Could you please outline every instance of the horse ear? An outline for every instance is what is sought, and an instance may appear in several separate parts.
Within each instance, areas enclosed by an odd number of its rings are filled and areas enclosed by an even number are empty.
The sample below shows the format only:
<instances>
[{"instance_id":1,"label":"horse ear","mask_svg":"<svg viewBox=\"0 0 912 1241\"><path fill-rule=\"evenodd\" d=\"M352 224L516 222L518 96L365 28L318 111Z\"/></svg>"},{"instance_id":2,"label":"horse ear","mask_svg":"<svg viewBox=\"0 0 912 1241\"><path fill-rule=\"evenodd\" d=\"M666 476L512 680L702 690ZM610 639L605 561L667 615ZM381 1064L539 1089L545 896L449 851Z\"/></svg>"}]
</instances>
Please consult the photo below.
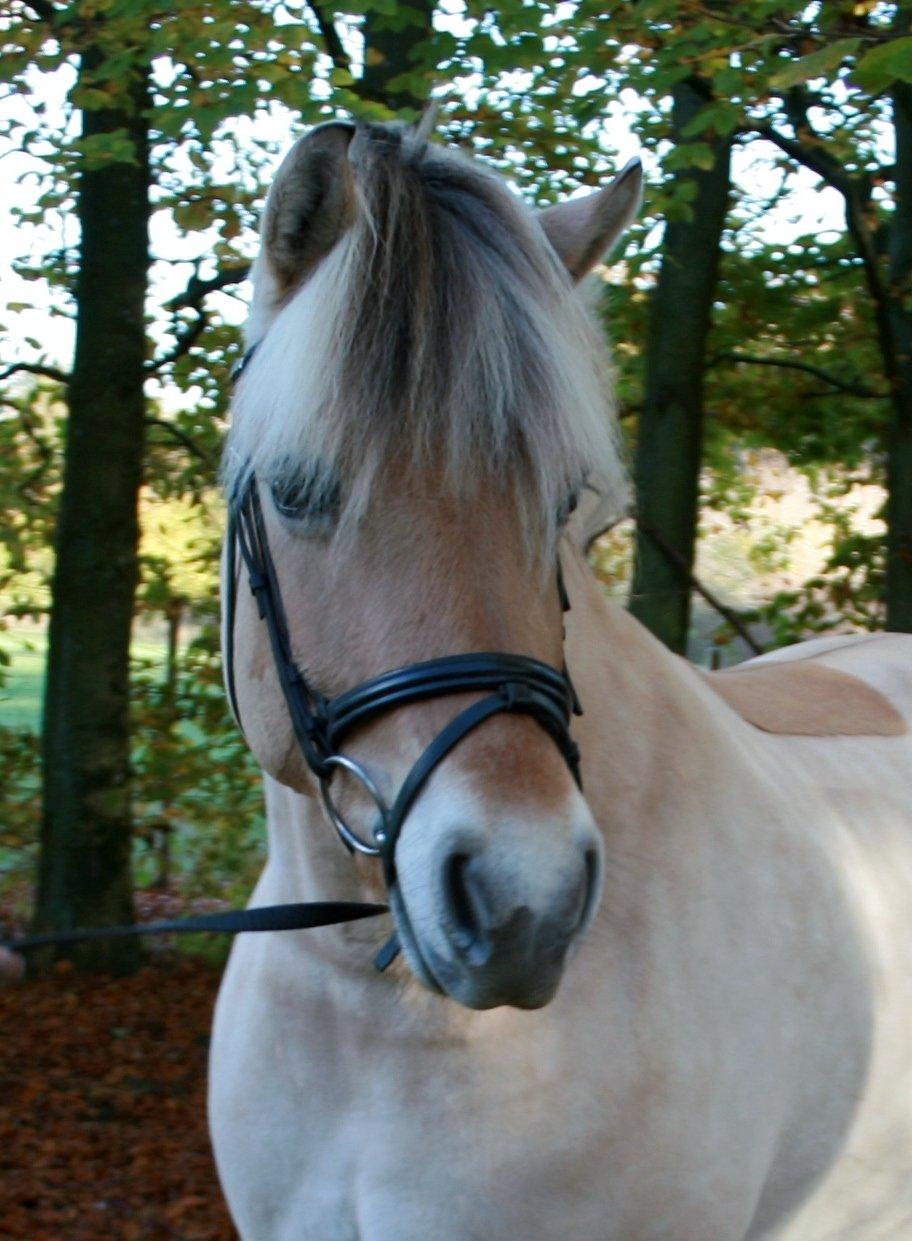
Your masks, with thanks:
<instances>
[{"instance_id":1,"label":"horse ear","mask_svg":"<svg viewBox=\"0 0 912 1241\"><path fill-rule=\"evenodd\" d=\"M354 219L355 194L348 149L355 131L354 125L341 122L330 122L317 126L296 143L280 166L266 203L262 232L265 255L280 284L287 290L297 285L333 247Z\"/></svg>"},{"instance_id":2,"label":"horse ear","mask_svg":"<svg viewBox=\"0 0 912 1241\"><path fill-rule=\"evenodd\" d=\"M574 280L581 280L611 248L626 229L639 208L642 192L642 168L639 158L634 158L628 162L616 177L607 186L584 197L570 199L541 211L539 218L549 240Z\"/></svg>"}]
</instances>

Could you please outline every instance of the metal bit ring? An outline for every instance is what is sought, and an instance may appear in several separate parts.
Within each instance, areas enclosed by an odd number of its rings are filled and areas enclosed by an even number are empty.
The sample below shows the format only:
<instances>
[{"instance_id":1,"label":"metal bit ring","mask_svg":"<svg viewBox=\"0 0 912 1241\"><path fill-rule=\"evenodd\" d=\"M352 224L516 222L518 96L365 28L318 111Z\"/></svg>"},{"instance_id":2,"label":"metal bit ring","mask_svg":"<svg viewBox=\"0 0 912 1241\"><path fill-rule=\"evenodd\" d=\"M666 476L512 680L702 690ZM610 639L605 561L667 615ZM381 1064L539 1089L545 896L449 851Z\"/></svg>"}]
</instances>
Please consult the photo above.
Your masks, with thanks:
<instances>
[{"instance_id":1,"label":"metal bit ring","mask_svg":"<svg viewBox=\"0 0 912 1241\"><path fill-rule=\"evenodd\" d=\"M367 856L376 857L381 855L387 836L388 811L382 796L371 776L359 763L343 754L334 754L325 760L325 767L333 769L339 767L353 775L370 796L380 814L380 824L374 832L376 843L367 842L346 823L330 795L330 787L333 771L320 776L319 785L324 808L342 840L348 848Z\"/></svg>"}]
</instances>

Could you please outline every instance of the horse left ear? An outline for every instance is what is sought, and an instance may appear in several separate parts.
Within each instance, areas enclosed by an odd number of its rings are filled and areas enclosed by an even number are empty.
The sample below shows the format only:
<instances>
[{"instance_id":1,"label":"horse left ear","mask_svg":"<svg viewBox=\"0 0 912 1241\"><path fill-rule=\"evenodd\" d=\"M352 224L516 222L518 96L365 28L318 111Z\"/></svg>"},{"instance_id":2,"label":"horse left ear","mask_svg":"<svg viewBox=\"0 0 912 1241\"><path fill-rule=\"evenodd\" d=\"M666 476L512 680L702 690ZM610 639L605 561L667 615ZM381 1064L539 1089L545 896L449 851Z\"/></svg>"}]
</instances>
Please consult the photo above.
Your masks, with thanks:
<instances>
[{"instance_id":1,"label":"horse left ear","mask_svg":"<svg viewBox=\"0 0 912 1241\"><path fill-rule=\"evenodd\" d=\"M638 157L629 161L609 185L584 197L570 199L541 211L539 219L553 247L575 281L582 279L615 244L637 213L642 197L642 166Z\"/></svg>"}]
</instances>

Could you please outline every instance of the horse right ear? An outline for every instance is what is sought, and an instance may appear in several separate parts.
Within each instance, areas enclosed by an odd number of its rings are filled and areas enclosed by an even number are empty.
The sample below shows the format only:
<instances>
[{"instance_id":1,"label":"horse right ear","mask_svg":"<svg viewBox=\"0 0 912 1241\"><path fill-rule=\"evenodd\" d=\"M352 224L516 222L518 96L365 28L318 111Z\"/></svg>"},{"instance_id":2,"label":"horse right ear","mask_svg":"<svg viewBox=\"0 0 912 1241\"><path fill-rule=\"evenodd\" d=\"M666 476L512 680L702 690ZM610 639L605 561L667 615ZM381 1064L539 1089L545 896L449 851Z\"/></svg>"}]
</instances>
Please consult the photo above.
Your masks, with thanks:
<instances>
[{"instance_id":1,"label":"horse right ear","mask_svg":"<svg viewBox=\"0 0 912 1241\"><path fill-rule=\"evenodd\" d=\"M316 127L296 143L281 165L267 199L262 230L265 256L284 294L299 285L322 258L327 255L354 219L355 203L354 182L347 152L356 126L343 122L327 122Z\"/></svg>"}]
</instances>

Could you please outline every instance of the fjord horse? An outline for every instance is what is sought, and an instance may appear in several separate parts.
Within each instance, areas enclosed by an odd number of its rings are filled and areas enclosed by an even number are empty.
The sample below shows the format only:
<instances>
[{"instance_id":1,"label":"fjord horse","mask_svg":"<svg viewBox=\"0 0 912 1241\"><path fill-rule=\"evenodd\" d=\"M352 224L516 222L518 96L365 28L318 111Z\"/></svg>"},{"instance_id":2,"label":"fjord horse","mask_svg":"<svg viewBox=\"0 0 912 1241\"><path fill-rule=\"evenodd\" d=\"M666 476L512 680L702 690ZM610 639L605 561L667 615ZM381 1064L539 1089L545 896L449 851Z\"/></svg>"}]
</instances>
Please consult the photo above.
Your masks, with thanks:
<instances>
[{"instance_id":1,"label":"fjord horse","mask_svg":"<svg viewBox=\"0 0 912 1241\"><path fill-rule=\"evenodd\" d=\"M547 714L501 710L464 735L425 779L384 865L340 847L291 721L268 637L236 562L224 563L226 579L239 581L228 644L237 714L265 774L270 856L252 902L383 899L388 878L402 956L382 973L371 963L395 924L389 917L321 930L244 937L235 944L218 1001L211 1056L211 1124L220 1176L238 1229L250 1241L700 1241L912 1238L912 689L912 637L886 636L811 642L710 680L676 657L601 594L582 554L589 526L622 513L626 501L601 344L575 285L609 249L639 204L639 167L631 164L607 188L533 215L490 171L406 128L332 123L313 129L288 155L267 198L247 341L257 348L238 386L225 472L230 502L255 489L297 670L328 699L391 669L490 651L571 675L583 711L571 724L582 772ZM341 745L388 806L432 740L482 695L471 688L398 704L353 726ZM370 788L335 771L332 802L365 839L377 812Z\"/></svg>"}]
</instances>

